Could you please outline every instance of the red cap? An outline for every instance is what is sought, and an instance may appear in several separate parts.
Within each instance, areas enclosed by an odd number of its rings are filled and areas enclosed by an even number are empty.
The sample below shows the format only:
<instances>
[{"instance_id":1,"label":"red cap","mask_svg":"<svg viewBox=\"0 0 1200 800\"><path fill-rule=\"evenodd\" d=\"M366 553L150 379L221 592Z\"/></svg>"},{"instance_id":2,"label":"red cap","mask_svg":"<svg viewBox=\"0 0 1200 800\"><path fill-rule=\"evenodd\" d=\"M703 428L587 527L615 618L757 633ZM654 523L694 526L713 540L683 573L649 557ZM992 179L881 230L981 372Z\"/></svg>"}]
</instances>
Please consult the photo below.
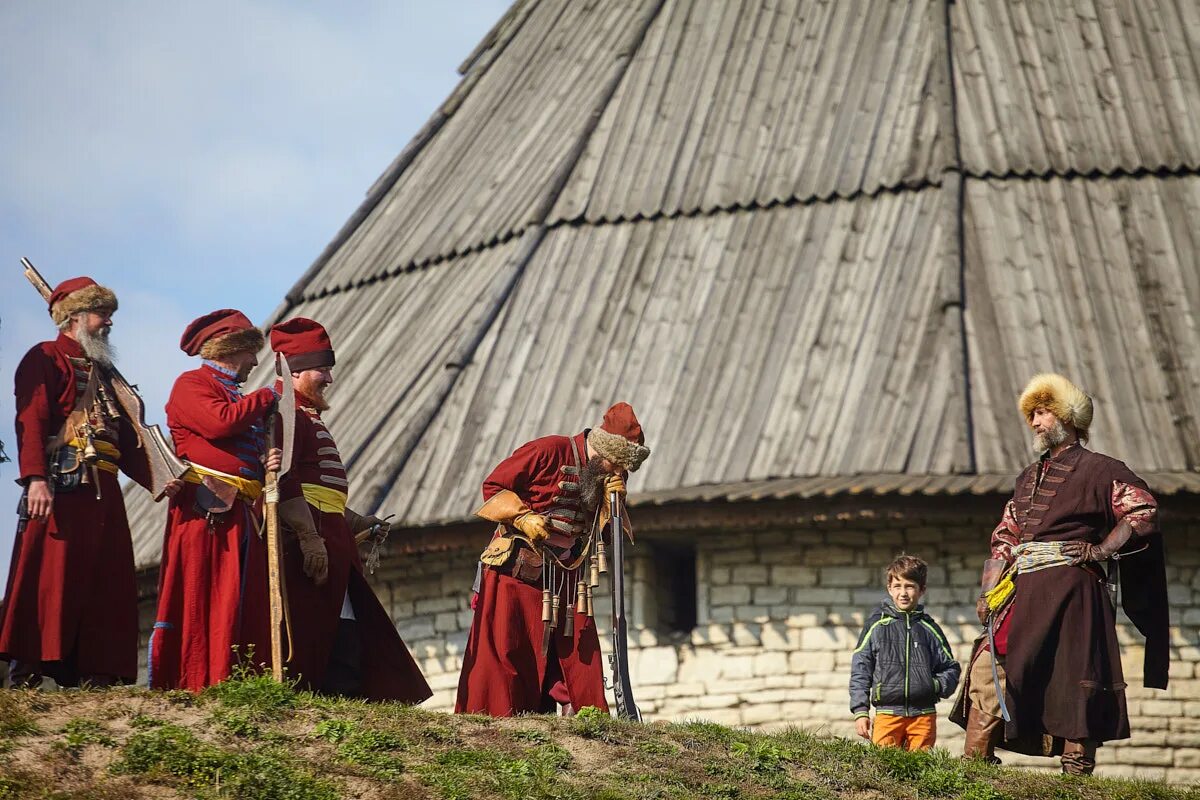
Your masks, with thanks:
<instances>
[{"instance_id":1,"label":"red cap","mask_svg":"<svg viewBox=\"0 0 1200 800\"><path fill-rule=\"evenodd\" d=\"M48 299L49 313L56 324L60 324L76 312L106 310L114 313L118 307L116 295L112 290L99 285L91 277L81 276L64 281L55 288Z\"/></svg>"},{"instance_id":2,"label":"red cap","mask_svg":"<svg viewBox=\"0 0 1200 800\"><path fill-rule=\"evenodd\" d=\"M301 317L296 317L273 326L270 331L270 341L272 349L286 357L291 371L299 372L304 370L331 367L335 365L335 356L331 341L325 328L313 320Z\"/></svg>"},{"instance_id":3,"label":"red cap","mask_svg":"<svg viewBox=\"0 0 1200 800\"><path fill-rule=\"evenodd\" d=\"M587 437L587 442L594 452L609 460L623 469L635 472L651 452L644 444L644 433L632 408L628 403L618 402L608 409L600 426L589 431Z\"/></svg>"},{"instance_id":4,"label":"red cap","mask_svg":"<svg viewBox=\"0 0 1200 800\"><path fill-rule=\"evenodd\" d=\"M188 325L180 339L180 348L191 357L200 354L205 342L230 334L255 329L251 321L241 312L234 309L220 309L199 317Z\"/></svg>"},{"instance_id":5,"label":"red cap","mask_svg":"<svg viewBox=\"0 0 1200 800\"><path fill-rule=\"evenodd\" d=\"M81 276L63 281L53 290L49 299L49 305L51 308L57 303L66 298L69 294L89 286L97 286L96 281L89 277L85 276Z\"/></svg>"},{"instance_id":6,"label":"red cap","mask_svg":"<svg viewBox=\"0 0 1200 800\"><path fill-rule=\"evenodd\" d=\"M638 445L643 445L645 441L642 429L633 409L628 403L618 402L608 409L604 416L601 428L606 431L620 436Z\"/></svg>"}]
</instances>

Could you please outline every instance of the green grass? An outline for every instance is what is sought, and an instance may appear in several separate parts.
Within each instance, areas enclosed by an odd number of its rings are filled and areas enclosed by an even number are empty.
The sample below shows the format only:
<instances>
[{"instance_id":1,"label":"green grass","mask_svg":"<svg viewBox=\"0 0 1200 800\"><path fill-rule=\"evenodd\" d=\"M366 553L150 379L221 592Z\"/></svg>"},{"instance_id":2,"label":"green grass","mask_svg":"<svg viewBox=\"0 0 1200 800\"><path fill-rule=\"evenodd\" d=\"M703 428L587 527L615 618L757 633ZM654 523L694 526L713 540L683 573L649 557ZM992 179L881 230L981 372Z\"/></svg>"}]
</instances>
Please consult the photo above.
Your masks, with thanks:
<instances>
[{"instance_id":1,"label":"green grass","mask_svg":"<svg viewBox=\"0 0 1200 800\"><path fill-rule=\"evenodd\" d=\"M1155 782L1072 778L1007 769L958 758L943 750L909 753L796 730L767 735L703 722L637 724L616 720L591 708L568 720L547 715L511 720L441 714L393 704L374 704L315 696L249 672L196 696L125 688L86 694L0 692L0 721L9 752L0 752L0 799L36 797L97 800L176 793L179 797L320 800L352 795L385 798L556 800L684 800L714 798L806 800L964 798L968 800L1200 800L1200 791Z\"/></svg>"},{"instance_id":2,"label":"green grass","mask_svg":"<svg viewBox=\"0 0 1200 800\"><path fill-rule=\"evenodd\" d=\"M0 739L6 739L35 734L39 730L34 721L33 713L30 708L25 692L12 690L0 690Z\"/></svg>"},{"instance_id":3,"label":"green grass","mask_svg":"<svg viewBox=\"0 0 1200 800\"><path fill-rule=\"evenodd\" d=\"M217 796L237 797L246 800L335 800L338 796L335 787L298 766L286 752L276 748L264 748L246 752L224 749L200 739L188 729L176 725L168 724L134 734L122 749L119 760L110 767L113 774L138 775L153 783L171 786L198 797Z\"/></svg>"}]
</instances>

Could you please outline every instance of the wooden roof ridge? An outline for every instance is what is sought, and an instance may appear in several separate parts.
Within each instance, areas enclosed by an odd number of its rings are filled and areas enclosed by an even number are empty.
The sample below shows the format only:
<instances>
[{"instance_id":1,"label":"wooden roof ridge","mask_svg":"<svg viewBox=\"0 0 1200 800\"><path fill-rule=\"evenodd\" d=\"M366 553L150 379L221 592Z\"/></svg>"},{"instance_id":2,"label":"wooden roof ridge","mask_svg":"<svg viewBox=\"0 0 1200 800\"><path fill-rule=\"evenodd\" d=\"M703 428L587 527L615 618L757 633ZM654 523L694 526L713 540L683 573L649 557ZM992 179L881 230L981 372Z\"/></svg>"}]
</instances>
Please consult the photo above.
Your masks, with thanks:
<instances>
[{"instance_id":1,"label":"wooden roof ridge","mask_svg":"<svg viewBox=\"0 0 1200 800\"><path fill-rule=\"evenodd\" d=\"M454 89L371 186L358 207L287 293L280 305L272 313L264 327L269 327L283 318L291 308L303 301L306 287L387 195L400 177L458 109L471 91L516 35L532 10L542 0L517 0L492 28L458 69L463 76Z\"/></svg>"}]
</instances>

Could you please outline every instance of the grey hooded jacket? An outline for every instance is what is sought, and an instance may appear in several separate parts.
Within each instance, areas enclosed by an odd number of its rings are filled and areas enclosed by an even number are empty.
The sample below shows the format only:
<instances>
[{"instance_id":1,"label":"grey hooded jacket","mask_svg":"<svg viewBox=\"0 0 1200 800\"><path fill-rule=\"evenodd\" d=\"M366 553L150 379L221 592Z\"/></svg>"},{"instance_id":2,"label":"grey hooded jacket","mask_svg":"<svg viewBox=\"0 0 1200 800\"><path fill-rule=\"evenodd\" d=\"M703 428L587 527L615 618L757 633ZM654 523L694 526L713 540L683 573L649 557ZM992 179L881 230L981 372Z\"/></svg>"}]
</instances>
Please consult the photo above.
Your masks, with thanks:
<instances>
[{"instance_id":1,"label":"grey hooded jacket","mask_svg":"<svg viewBox=\"0 0 1200 800\"><path fill-rule=\"evenodd\" d=\"M950 697L956 690L962 669L952 654L944 633L920 605L910 612L898 611L889 599L882 603L867 619L852 658L850 685L850 707L855 717L868 716L870 704L880 712L901 716L916 716L934 712L937 699Z\"/></svg>"}]
</instances>

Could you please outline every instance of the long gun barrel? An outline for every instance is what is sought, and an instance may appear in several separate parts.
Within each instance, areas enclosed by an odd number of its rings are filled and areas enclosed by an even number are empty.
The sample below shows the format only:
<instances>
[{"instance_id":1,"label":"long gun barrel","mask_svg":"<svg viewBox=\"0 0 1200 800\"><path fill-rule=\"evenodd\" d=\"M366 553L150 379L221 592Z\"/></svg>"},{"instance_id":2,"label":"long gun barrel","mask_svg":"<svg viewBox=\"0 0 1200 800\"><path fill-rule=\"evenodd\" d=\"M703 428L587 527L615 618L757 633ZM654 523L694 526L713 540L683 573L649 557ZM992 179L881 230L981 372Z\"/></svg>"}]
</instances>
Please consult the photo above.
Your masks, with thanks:
<instances>
[{"instance_id":1,"label":"long gun barrel","mask_svg":"<svg viewBox=\"0 0 1200 800\"><path fill-rule=\"evenodd\" d=\"M634 699L629 671L627 631L624 603L624 536L621 515L621 499L615 492L610 495L610 526L612 543L611 588L612 592L613 614L612 652L609 656L617 717L641 722L641 714Z\"/></svg>"},{"instance_id":2,"label":"long gun barrel","mask_svg":"<svg viewBox=\"0 0 1200 800\"><path fill-rule=\"evenodd\" d=\"M151 481L150 491L157 501L163 496L166 484L173 479L181 478L190 466L177 457L158 425L148 425L145 421L144 404L134 385L130 384L115 367L103 367L97 364L103 376L108 379L119 404L138 435L139 448L143 450L148 463ZM53 290L30 261L23 257L21 261L25 276L44 299L48 302Z\"/></svg>"}]
</instances>

